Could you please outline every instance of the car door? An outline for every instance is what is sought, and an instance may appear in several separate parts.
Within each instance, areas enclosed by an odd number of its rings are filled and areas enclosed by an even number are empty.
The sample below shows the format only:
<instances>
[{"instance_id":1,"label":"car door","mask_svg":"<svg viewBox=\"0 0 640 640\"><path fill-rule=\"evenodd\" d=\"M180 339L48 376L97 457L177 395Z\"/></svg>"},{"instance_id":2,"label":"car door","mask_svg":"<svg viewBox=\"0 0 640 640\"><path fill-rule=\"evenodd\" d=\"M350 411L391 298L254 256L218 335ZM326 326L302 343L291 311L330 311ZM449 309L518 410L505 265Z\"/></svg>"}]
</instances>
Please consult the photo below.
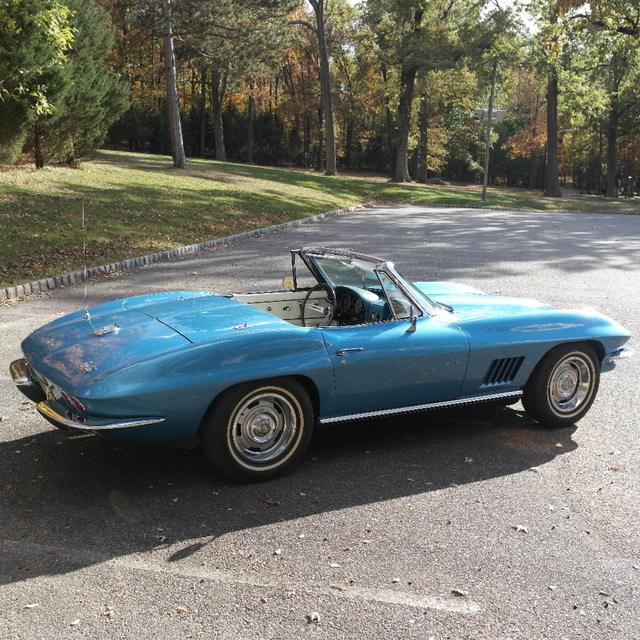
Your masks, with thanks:
<instances>
[{"instance_id":1,"label":"car door","mask_svg":"<svg viewBox=\"0 0 640 640\"><path fill-rule=\"evenodd\" d=\"M346 416L366 412L418 405L457 398L463 383L469 355L468 340L458 326L438 320L435 316L416 319L415 331L407 331L412 326L409 320L340 327L320 327L333 366L336 389L336 416Z\"/></svg>"}]
</instances>

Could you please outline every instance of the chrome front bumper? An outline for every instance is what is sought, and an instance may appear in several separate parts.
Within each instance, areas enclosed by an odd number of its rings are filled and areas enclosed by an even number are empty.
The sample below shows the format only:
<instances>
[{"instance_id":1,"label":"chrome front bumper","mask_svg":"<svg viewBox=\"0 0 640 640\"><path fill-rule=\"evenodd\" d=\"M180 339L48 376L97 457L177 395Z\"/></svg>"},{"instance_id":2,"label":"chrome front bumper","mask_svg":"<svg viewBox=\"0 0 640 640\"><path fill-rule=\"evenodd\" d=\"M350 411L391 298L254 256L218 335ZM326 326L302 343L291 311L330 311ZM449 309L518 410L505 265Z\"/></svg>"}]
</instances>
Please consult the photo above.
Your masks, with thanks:
<instances>
[{"instance_id":1,"label":"chrome front bumper","mask_svg":"<svg viewBox=\"0 0 640 640\"><path fill-rule=\"evenodd\" d=\"M603 372L610 371L614 369L618 361L624 359L634 356L635 354L634 350L627 347L621 347L605 355L602 363L601 370Z\"/></svg>"}]
</instances>

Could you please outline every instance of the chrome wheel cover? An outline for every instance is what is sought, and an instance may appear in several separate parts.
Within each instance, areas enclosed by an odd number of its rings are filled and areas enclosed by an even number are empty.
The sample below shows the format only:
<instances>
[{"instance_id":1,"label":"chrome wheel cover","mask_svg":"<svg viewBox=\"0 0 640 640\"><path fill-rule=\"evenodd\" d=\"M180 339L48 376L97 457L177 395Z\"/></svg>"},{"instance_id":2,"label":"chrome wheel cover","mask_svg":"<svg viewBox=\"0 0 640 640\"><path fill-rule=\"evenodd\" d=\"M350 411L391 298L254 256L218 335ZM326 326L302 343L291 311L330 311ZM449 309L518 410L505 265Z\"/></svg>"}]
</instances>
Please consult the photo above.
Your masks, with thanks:
<instances>
[{"instance_id":1,"label":"chrome wheel cover","mask_svg":"<svg viewBox=\"0 0 640 640\"><path fill-rule=\"evenodd\" d=\"M229 424L229 442L232 454L243 464L264 465L287 454L298 436L299 428L299 408L295 400L276 390L270 391L261 390L247 397L237 406L231 417Z\"/></svg>"},{"instance_id":2,"label":"chrome wheel cover","mask_svg":"<svg viewBox=\"0 0 640 640\"><path fill-rule=\"evenodd\" d=\"M554 411L560 414L570 415L580 408L590 397L593 387L593 379L589 361L580 354L570 354L556 365L549 378L548 395L550 404Z\"/></svg>"}]
</instances>

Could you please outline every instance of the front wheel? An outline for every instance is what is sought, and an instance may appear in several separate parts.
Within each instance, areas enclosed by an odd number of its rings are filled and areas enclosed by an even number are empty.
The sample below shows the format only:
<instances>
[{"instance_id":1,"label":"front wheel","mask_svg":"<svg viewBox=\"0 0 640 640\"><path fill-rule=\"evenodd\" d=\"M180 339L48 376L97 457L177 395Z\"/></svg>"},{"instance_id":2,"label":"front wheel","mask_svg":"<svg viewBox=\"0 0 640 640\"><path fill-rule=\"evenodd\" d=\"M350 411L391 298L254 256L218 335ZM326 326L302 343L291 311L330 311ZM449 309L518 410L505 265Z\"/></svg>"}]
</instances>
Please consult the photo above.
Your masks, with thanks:
<instances>
[{"instance_id":1,"label":"front wheel","mask_svg":"<svg viewBox=\"0 0 640 640\"><path fill-rule=\"evenodd\" d=\"M224 475L241 482L251 482L267 480L280 476L297 463L303 454L310 440L313 426L313 408L308 395L301 384L292 379L275 379L270 381L244 383L228 390L217 400L205 418L202 431L202 448L209 461Z\"/></svg>"},{"instance_id":2,"label":"front wheel","mask_svg":"<svg viewBox=\"0 0 640 640\"><path fill-rule=\"evenodd\" d=\"M586 344L568 344L556 347L545 356L534 370L523 391L522 401L526 412L536 421L550 426L559 427L569 426L580 420L588 411L594 401L599 385L599 361L593 348Z\"/></svg>"}]
</instances>

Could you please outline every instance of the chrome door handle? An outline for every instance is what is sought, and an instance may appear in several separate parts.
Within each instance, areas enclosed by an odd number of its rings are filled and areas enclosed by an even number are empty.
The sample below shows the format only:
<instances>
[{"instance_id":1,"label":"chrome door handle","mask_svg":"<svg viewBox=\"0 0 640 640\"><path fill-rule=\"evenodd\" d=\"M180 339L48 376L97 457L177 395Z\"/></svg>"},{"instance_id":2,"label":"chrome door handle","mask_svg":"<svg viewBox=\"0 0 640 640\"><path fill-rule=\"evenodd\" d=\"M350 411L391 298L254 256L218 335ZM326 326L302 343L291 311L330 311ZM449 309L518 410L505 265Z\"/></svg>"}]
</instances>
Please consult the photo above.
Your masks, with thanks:
<instances>
[{"instance_id":1,"label":"chrome door handle","mask_svg":"<svg viewBox=\"0 0 640 640\"><path fill-rule=\"evenodd\" d=\"M345 348L338 350L335 354L340 357L344 356L347 352L352 352L363 351L363 348Z\"/></svg>"}]
</instances>

